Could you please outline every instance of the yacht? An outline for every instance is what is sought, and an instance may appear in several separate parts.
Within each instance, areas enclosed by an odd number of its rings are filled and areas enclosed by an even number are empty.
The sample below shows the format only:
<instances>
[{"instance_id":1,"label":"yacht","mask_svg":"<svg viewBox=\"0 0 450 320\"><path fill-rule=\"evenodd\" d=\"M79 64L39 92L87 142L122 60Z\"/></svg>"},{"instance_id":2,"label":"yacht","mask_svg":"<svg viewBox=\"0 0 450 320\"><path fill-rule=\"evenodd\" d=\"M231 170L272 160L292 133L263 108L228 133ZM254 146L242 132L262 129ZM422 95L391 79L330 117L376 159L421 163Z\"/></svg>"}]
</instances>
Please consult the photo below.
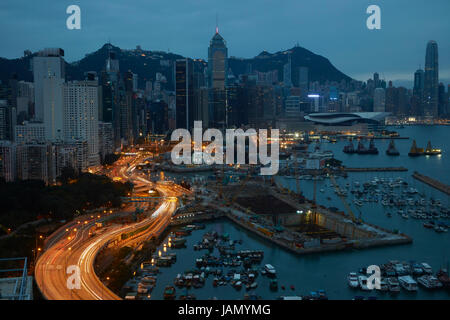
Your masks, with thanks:
<instances>
[{"instance_id":1,"label":"yacht","mask_svg":"<svg viewBox=\"0 0 450 320\"><path fill-rule=\"evenodd\" d=\"M398 279L394 277L389 277L387 281L389 289L390 292L395 293L401 292L400 291L400 285Z\"/></svg>"},{"instance_id":2,"label":"yacht","mask_svg":"<svg viewBox=\"0 0 450 320\"><path fill-rule=\"evenodd\" d=\"M358 276L358 280L360 288L365 291L369 291L370 290L367 285L367 277L362 275L360 276Z\"/></svg>"},{"instance_id":3,"label":"yacht","mask_svg":"<svg viewBox=\"0 0 450 320\"><path fill-rule=\"evenodd\" d=\"M275 276L276 275L276 271L274 267L270 264L266 264L264 267L265 271L266 271L267 275L271 276Z\"/></svg>"},{"instance_id":4,"label":"yacht","mask_svg":"<svg viewBox=\"0 0 450 320\"><path fill-rule=\"evenodd\" d=\"M438 278L432 275L424 275L420 277L417 280L418 283L428 289L433 289L442 288L443 285L442 284L438 279Z\"/></svg>"},{"instance_id":5,"label":"yacht","mask_svg":"<svg viewBox=\"0 0 450 320\"><path fill-rule=\"evenodd\" d=\"M359 287L359 283L357 274L354 272L350 272L347 278L348 284L351 288L357 288Z\"/></svg>"},{"instance_id":6,"label":"yacht","mask_svg":"<svg viewBox=\"0 0 450 320\"><path fill-rule=\"evenodd\" d=\"M422 263L421 265L423 270L426 274L431 274L433 273L432 269L430 265L426 263Z\"/></svg>"},{"instance_id":7,"label":"yacht","mask_svg":"<svg viewBox=\"0 0 450 320\"><path fill-rule=\"evenodd\" d=\"M412 291L410 292L417 291L418 289L417 283L411 276L407 275L406 276L402 276L398 277L399 282L401 286L402 287L408 291Z\"/></svg>"}]
</instances>

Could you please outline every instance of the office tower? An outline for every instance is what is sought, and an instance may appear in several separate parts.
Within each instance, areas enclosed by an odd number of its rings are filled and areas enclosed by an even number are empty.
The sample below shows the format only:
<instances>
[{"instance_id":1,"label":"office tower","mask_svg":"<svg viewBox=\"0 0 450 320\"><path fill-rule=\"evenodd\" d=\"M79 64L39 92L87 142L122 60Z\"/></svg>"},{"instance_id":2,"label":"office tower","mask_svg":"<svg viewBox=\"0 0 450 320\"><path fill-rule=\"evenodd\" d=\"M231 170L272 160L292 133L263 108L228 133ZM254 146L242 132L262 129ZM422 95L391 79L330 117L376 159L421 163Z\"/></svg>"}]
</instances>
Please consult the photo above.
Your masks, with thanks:
<instances>
[{"instance_id":1,"label":"office tower","mask_svg":"<svg viewBox=\"0 0 450 320\"><path fill-rule=\"evenodd\" d=\"M436 41L429 41L427 45L426 52L425 67L424 90L424 115L427 117L436 117L438 114L438 88L439 84L438 55L438 47Z\"/></svg>"},{"instance_id":2,"label":"office tower","mask_svg":"<svg viewBox=\"0 0 450 320\"><path fill-rule=\"evenodd\" d=\"M448 100L447 95L445 89L445 87L443 83L440 83L438 89L438 113L439 117L445 116L447 113L447 108Z\"/></svg>"},{"instance_id":3,"label":"office tower","mask_svg":"<svg viewBox=\"0 0 450 320\"><path fill-rule=\"evenodd\" d=\"M14 181L16 176L16 146L13 142L4 140L0 142L0 178L2 178L8 182Z\"/></svg>"},{"instance_id":4,"label":"office tower","mask_svg":"<svg viewBox=\"0 0 450 320\"><path fill-rule=\"evenodd\" d=\"M34 116L36 120L44 121L45 109L50 115L55 115L59 112L53 108L61 108L62 104L57 99L61 97L53 90L49 90L57 88L48 88L48 86L56 85L64 82L65 76L65 62L63 58L64 54L63 50L59 48L48 48L50 49L45 49L38 52L37 56L33 57L32 65L35 91L35 112ZM43 81L47 79L54 79L51 81Z\"/></svg>"},{"instance_id":5,"label":"office tower","mask_svg":"<svg viewBox=\"0 0 450 320\"><path fill-rule=\"evenodd\" d=\"M413 95L417 97L423 98L424 84L424 72L422 69L418 69L414 74L414 80Z\"/></svg>"},{"instance_id":6,"label":"office tower","mask_svg":"<svg viewBox=\"0 0 450 320\"><path fill-rule=\"evenodd\" d=\"M120 75L119 68L119 62L116 58L115 52L110 51L106 60L105 67L101 74L102 98L102 105L103 109L101 113L102 115L101 121L112 123L114 132L114 148L120 148L122 143L121 138L121 105L126 98L124 89L123 80Z\"/></svg>"},{"instance_id":7,"label":"office tower","mask_svg":"<svg viewBox=\"0 0 450 320\"><path fill-rule=\"evenodd\" d=\"M410 115L418 116L422 116L423 114L424 94L424 72L422 69L418 69L414 74L414 84L411 98L411 102Z\"/></svg>"},{"instance_id":8,"label":"office tower","mask_svg":"<svg viewBox=\"0 0 450 320\"><path fill-rule=\"evenodd\" d=\"M210 120L209 126L216 128L224 128L226 125L226 85L228 66L228 52L225 41L216 28L216 31L210 42L210 45L208 49L208 86L210 90L209 95L209 116Z\"/></svg>"},{"instance_id":9,"label":"office tower","mask_svg":"<svg viewBox=\"0 0 450 320\"><path fill-rule=\"evenodd\" d=\"M149 121L147 122L147 126L152 133L157 134L164 134L167 132L169 124L168 123L168 104L162 100L154 101L150 104L149 112ZM177 127L180 128L186 128L184 127ZM192 124L193 127L193 121Z\"/></svg>"},{"instance_id":10,"label":"office tower","mask_svg":"<svg viewBox=\"0 0 450 320\"><path fill-rule=\"evenodd\" d=\"M302 114L301 113L300 107L301 97L299 96L288 96L285 100L285 117L290 118L300 118Z\"/></svg>"},{"instance_id":11,"label":"office tower","mask_svg":"<svg viewBox=\"0 0 450 320\"><path fill-rule=\"evenodd\" d=\"M304 98L307 96L309 87L309 69L306 67L300 67L299 70L299 87L301 91L301 97Z\"/></svg>"},{"instance_id":12,"label":"office tower","mask_svg":"<svg viewBox=\"0 0 450 320\"><path fill-rule=\"evenodd\" d=\"M176 127L179 128L191 129L193 127L194 119L194 72L193 61L188 58L184 59L177 59L174 66L175 78L176 111Z\"/></svg>"},{"instance_id":13,"label":"office tower","mask_svg":"<svg viewBox=\"0 0 450 320\"><path fill-rule=\"evenodd\" d=\"M283 70L283 82L285 87L292 87L292 75L291 77L292 69L291 56L289 53L288 58L288 62L284 65Z\"/></svg>"},{"instance_id":14,"label":"office tower","mask_svg":"<svg viewBox=\"0 0 450 320\"><path fill-rule=\"evenodd\" d=\"M71 142L79 140L88 142L88 158L89 166L94 166L99 164L98 125L98 86L97 81L92 81L86 80L84 81L74 81L66 83L64 87L64 107L65 115L64 122L65 140Z\"/></svg>"},{"instance_id":15,"label":"office tower","mask_svg":"<svg viewBox=\"0 0 450 320\"><path fill-rule=\"evenodd\" d=\"M376 88L382 87L381 86L381 81L379 77L379 75L376 71L373 76L374 86Z\"/></svg>"},{"instance_id":16,"label":"office tower","mask_svg":"<svg viewBox=\"0 0 450 320\"><path fill-rule=\"evenodd\" d=\"M19 81L17 85L17 97L16 101L17 109L17 115L20 120L18 120L18 123L24 122L22 121L28 120L33 116L34 112L34 84L31 82Z\"/></svg>"},{"instance_id":17,"label":"office tower","mask_svg":"<svg viewBox=\"0 0 450 320\"><path fill-rule=\"evenodd\" d=\"M113 128L112 123L105 122L99 121L98 124L98 137L99 153L101 161L104 161L106 155L111 154L114 152L113 134Z\"/></svg>"},{"instance_id":18,"label":"office tower","mask_svg":"<svg viewBox=\"0 0 450 320\"><path fill-rule=\"evenodd\" d=\"M373 111L376 112L385 112L386 108L385 107L386 94L384 89L380 87L376 87L374 91L374 98Z\"/></svg>"},{"instance_id":19,"label":"office tower","mask_svg":"<svg viewBox=\"0 0 450 320\"><path fill-rule=\"evenodd\" d=\"M64 108L63 93L64 79L51 76L41 79L42 85L42 90L43 116L43 121L46 132L46 139L49 141L62 141L64 138Z\"/></svg>"},{"instance_id":20,"label":"office tower","mask_svg":"<svg viewBox=\"0 0 450 320\"><path fill-rule=\"evenodd\" d=\"M24 121L23 123L15 126L15 136L14 141L18 144L40 143L44 143L46 139L45 138L45 125L41 122L34 122Z\"/></svg>"}]
</instances>

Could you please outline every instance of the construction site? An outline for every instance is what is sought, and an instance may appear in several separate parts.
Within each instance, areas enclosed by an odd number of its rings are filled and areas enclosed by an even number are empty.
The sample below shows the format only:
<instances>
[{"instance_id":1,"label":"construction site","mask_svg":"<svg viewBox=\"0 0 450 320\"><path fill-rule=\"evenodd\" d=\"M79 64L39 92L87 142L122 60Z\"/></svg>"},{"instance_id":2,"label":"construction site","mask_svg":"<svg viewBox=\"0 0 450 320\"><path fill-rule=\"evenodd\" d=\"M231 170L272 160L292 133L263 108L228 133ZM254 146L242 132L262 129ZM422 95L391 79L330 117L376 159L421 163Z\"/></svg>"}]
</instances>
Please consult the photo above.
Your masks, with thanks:
<instances>
[{"instance_id":1,"label":"construction site","mask_svg":"<svg viewBox=\"0 0 450 320\"><path fill-rule=\"evenodd\" d=\"M406 235L384 229L363 221L361 214L355 215L343 195L341 198L345 211L340 211L336 208L320 206L316 202L316 187L314 182L314 199L306 199L301 192L295 193L280 186L271 179L266 179L249 173L232 182L225 178L224 172L216 171L217 180L208 183L197 192L196 199L190 206L180 209L173 219L173 224L178 224L209 220L221 217L226 217L249 231L257 234L295 253L302 254L317 252L334 251L352 248L365 248L385 245L406 244L411 243L412 239ZM340 187L329 170L318 171L315 174L325 174L331 181L338 191Z\"/></svg>"}]
</instances>

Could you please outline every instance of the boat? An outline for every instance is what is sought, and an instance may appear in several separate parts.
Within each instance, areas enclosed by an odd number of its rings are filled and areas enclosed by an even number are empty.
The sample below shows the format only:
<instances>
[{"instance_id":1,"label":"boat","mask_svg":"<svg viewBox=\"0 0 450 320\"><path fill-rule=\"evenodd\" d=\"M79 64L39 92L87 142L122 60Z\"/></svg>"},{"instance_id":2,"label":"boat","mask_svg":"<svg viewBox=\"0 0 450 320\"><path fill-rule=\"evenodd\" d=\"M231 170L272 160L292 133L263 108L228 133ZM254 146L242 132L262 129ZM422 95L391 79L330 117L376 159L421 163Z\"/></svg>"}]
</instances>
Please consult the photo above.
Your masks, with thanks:
<instances>
[{"instance_id":1,"label":"boat","mask_svg":"<svg viewBox=\"0 0 450 320\"><path fill-rule=\"evenodd\" d=\"M347 278L348 285L352 288L357 288L359 287L359 283L357 274L354 272L350 272Z\"/></svg>"},{"instance_id":2,"label":"boat","mask_svg":"<svg viewBox=\"0 0 450 320\"><path fill-rule=\"evenodd\" d=\"M278 283L276 279L272 279L274 280L271 280L270 284L270 288L272 291L276 291L278 288Z\"/></svg>"},{"instance_id":3,"label":"boat","mask_svg":"<svg viewBox=\"0 0 450 320\"><path fill-rule=\"evenodd\" d=\"M233 286L234 286L235 289L240 290L242 286L242 282L240 281L236 281Z\"/></svg>"},{"instance_id":4,"label":"boat","mask_svg":"<svg viewBox=\"0 0 450 320\"><path fill-rule=\"evenodd\" d=\"M424 275L417 278L417 282L421 285L427 289L438 289L443 287L443 285L438 279L438 278L432 275Z\"/></svg>"},{"instance_id":5,"label":"boat","mask_svg":"<svg viewBox=\"0 0 450 320\"><path fill-rule=\"evenodd\" d=\"M395 144L393 139L392 138L389 144L387 151L386 149L386 154L392 156L396 156L400 155L399 151L396 149Z\"/></svg>"},{"instance_id":6,"label":"boat","mask_svg":"<svg viewBox=\"0 0 450 320\"><path fill-rule=\"evenodd\" d=\"M401 287L408 291L413 292L417 291L418 289L417 283L411 276L408 275L397 277Z\"/></svg>"},{"instance_id":7,"label":"boat","mask_svg":"<svg viewBox=\"0 0 450 320\"><path fill-rule=\"evenodd\" d=\"M424 153L424 152L423 148L418 148L414 139L413 142L409 152L408 155L409 156L413 157L423 155Z\"/></svg>"},{"instance_id":8,"label":"boat","mask_svg":"<svg viewBox=\"0 0 450 320\"><path fill-rule=\"evenodd\" d=\"M433 273L432 269L430 265L426 263L421 263L422 269L426 274L431 274Z\"/></svg>"},{"instance_id":9,"label":"boat","mask_svg":"<svg viewBox=\"0 0 450 320\"><path fill-rule=\"evenodd\" d=\"M173 246L175 248L183 247L185 245L186 241L186 239L185 238L177 237L171 240L172 247Z\"/></svg>"},{"instance_id":10,"label":"boat","mask_svg":"<svg viewBox=\"0 0 450 320\"><path fill-rule=\"evenodd\" d=\"M379 291L380 291L384 292L389 290L389 286L387 282L385 281L387 280L381 279L380 284Z\"/></svg>"},{"instance_id":11,"label":"boat","mask_svg":"<svg viewBox=\"0 0 450 320\"><path fill-rule=\"evenodd\" d=\"M353 144L352 140L350 140L348 145L343 147L343 152L348 154L352 154L356 153L356 151Z\"/></svg>"},{"instance_id":12,"label":"boat","mask_svg":"<svg viewBox=\"0 0 450 320\"><path fill-rule=\"evenodd\" d=\"M372 138L370 141L368 149L364 147L364 146L361 141L359 141L357 151L358 154L378 154L379 152L374 143L374 139Z\"/></svg>"},{"instance_id":13,"label":"boat","mask_svg":"<svg viewBox=\"0 0 450 320\"><path fill-rule=\"evenodd\" d=\"M423 223L423 225L425 228L429 228L430 229L434 228L434 224L429 223L431 222L425 222L427 223Z\"/></svg>"},{"instance_id":14,"label":"boat","mask_svg":"<svg viewBox=\"0 0 450 320\"><path fill-rule=\"evenodd\" d=\"M164 290L164 299L167 300L173 300L175 297L175 293L176 291L174 287L172 286L166 286Z\"/></svg>"},{"instance_id":15,"label":"boat","mask_svg":"<svg viewBox=\"0 0 450 320\"><path fill-rule=\"evenodd\" d=\"M446 269L440 269L438 273L436 274L438 279L442 284L444 288L450 289L450 280L449 275Z\"/></svg>"},{"instance_id":16,"label":"boat","mask_svg":"<svg viewBox=\"0 0 450 320\"><path fill-rule=\"evenodd\" d=\"M358 282L361 289L365 291L369 291L370 290L367 285L367 277L362 275L358 276Z\"/></svg>"},{"instance_id":17,"label":"boat","mask_svg":"<svg viewBox=\"0 0 450 320\"><path fill-rule=\"evenodd\" d=\"M276 271L274 267L270 264L266 264L264 267L265 270L268 276L274 276L276 275Z\"/></svg>"},{"instance_id":18,"label":"boat","mask_svg":"<svg viewBox=\"0 0 450 320\"><path fill-rule=\"evenodd\" d=\"M387 282L389 290L389 292L396 293L400 292L400 285L398 279L394 277L389 277L391 278L388 278Z\"/></svg>"},{"instance_id":19,"label":"boat","mask_svg":"<svg viewBox=\"0 0 450 320\"><path fill-rule=\"evenodd\" d=\"M428 141L427 146L424 153L426 155L440 155L442 153L440 149L436 149L432 148L431 143L432 142Z\"/></svg>"}]
</instances>

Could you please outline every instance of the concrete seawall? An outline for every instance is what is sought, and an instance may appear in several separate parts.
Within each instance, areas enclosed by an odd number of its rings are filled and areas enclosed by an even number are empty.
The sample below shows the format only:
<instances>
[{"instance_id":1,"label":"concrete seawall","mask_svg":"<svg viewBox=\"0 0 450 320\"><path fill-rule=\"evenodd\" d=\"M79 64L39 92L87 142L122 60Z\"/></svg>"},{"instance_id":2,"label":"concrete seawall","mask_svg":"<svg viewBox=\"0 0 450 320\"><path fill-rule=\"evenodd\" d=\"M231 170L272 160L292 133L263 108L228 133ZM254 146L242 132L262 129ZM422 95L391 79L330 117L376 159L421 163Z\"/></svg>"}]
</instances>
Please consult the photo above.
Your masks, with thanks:
<instances>
[{"instance_id":1,"label":"concrete seawall","mask_svg":"<svg viewBox=\"0 0 450 320\"><path fill-rule=\"evenodd\" d=\"M417 172L414 172L412 176L416 179L440 191L448 195L450 195L450 186L443 183L439 181L429 177L421 174Z\"/></svg>"}]
</instances>

